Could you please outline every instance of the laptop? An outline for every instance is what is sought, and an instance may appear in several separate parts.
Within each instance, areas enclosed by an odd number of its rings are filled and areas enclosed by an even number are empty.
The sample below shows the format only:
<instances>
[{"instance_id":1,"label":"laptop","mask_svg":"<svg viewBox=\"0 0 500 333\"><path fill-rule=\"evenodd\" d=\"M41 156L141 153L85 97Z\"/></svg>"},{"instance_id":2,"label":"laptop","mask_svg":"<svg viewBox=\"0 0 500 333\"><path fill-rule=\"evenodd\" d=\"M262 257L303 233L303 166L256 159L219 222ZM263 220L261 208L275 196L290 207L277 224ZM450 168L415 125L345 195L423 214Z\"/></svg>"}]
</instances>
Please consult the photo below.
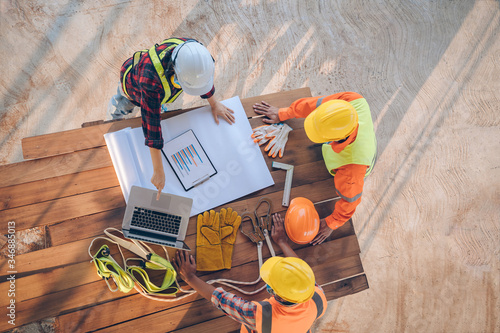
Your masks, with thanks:
<instances>
[{"instance_id":1,"label":"laptop","mask_svg":"<svg viewBox=\"0 0 500 333\"><path fill-rule=\"evenodd\" d=\"M130 239L134 239L180 249L191 250L184 242L187 230L193 199L166 193L161 193L159 200L156 200L157 195L157 191L136 186L132 186L122 224L122 229L124 236Z\"/></svg>"}]
</instances>

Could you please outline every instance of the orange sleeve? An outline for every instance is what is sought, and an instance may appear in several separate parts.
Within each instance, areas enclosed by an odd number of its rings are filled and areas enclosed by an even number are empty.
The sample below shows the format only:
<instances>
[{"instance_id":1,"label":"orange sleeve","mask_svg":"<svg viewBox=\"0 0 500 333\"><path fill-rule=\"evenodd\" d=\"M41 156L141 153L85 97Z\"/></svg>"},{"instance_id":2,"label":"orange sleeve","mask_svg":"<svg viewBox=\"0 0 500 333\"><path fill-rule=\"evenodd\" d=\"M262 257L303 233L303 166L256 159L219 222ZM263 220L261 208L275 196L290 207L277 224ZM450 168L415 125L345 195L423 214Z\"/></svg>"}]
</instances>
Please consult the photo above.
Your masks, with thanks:
<instances>
[{"instance_id":1,"label":"orange sleeve","mask_svg":"<svg viewBox=\"0 0 500 333\"><path fill-rule=\"evenodd\" d=\"M364 184L364 177L368 166L355 164L350 164L337 169L334 179L336 190L341 199L335 204L334 212L324 220L331 229L336 229L340 227L351 218L355 211L358 204L360 203Z\"/></svg>"},{"instance_id":2,"label":"orange sleeve","mask_svg":"<svg viewBox=\"0 0 500 333\"><path fill-rule=\"evenodd\" d=\"M327 96L323 96L302 98L295 101L287 108L279 108L279 117L280 121L282 121L293 118L305 118L313 111L317 108L318 101L321 97L323 102L338 99L344 100L349 102L363 97L359 94L354 92L342 92Z\"/></svg>"}]
</instances>

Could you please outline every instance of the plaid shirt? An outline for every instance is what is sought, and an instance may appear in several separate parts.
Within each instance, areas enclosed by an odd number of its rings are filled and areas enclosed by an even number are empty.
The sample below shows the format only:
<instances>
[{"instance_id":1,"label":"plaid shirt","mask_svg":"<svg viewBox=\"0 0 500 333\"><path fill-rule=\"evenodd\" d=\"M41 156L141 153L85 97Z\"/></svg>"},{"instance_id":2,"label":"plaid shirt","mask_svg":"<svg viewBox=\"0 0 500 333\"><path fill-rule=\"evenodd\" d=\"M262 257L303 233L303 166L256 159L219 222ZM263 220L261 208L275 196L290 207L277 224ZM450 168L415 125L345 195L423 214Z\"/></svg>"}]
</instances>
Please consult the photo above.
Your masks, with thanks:
<instances>
[{"instance_id":1,"label":"plaid shirt","mask_svg":"<svg viewBox=\"0 0 500 333\"><path fill-rule=\"evenodd\" d=\"M256 317L257 305L250 301L246 301L232 293L224 291L222 287L217 287L214 291L211 298L212 304L222 311L228 316L240 323L246 326L249 330L256 331Z\"/></svg>"},{"instance_id":2,"label":"plaid shirt","mask_svg":"<svg viewBox=\"0 0 500 333\"><path fill-rule=\"evenodd\" d=\"M161 119L161 102L165 96L165 92L160 79L154 66L149 56L146 52L142 56L137 64L129 73L126 78L126 86L127 92L135 105L141 107L142 127L145 139L145 145L154 148L159 149L163 148L163 140L160 123ZM171 55L174 48L172 48L161 61L162 65L165 70L165 75L168 81L174 74L173 66L170 63ZM127 68L133 61L133 56L125 61L121 68L120 77L120 82L122 82L123 76ZM216 90L213 86L211 91L200 97L205 99L211 97ZM171 45L171 43L167 43L156 47L158 53ZM171 95L173 96L183 89L171 86ZM189 40L186 38L178 38L182 40Z\"/></svg>"}]
</instances>

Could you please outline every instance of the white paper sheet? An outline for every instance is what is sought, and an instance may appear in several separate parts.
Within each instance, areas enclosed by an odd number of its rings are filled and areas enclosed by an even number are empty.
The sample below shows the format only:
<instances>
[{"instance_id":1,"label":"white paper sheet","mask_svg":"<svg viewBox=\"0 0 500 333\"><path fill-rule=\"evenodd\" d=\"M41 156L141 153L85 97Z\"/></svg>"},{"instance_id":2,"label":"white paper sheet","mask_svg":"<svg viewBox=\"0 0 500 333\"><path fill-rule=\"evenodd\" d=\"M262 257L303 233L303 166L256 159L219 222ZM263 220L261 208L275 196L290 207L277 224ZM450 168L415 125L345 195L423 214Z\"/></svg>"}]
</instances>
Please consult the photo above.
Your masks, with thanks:
<instances>
[{"instance_id":1,"label":"white paper sheet","mask_svg":"<svg viewBox=\"0 0 500 333\"><path fill-rule=\"evenodd\" d=\"M208 106L193 110L161 122L164 140L168 141L188 130L192 129L216 168L218 173L205 182L186 192L173 172L167 161L163 159L166 181L166 185L162 192L193 198L192 216L274 184L262 154L257 144L251 138L252 130L238 96L221 102L235 112L236 123L231 125L223 120L217 125ZM132 184L153 189L155 188L150 182L153 171L149 148L144 145L144 138L141 127L105 134L105 138L126 202ZM124 136L129 140L128 149L124 148ZM132 164L136 168L131 171Z\"/></svg>"}]
</instances>

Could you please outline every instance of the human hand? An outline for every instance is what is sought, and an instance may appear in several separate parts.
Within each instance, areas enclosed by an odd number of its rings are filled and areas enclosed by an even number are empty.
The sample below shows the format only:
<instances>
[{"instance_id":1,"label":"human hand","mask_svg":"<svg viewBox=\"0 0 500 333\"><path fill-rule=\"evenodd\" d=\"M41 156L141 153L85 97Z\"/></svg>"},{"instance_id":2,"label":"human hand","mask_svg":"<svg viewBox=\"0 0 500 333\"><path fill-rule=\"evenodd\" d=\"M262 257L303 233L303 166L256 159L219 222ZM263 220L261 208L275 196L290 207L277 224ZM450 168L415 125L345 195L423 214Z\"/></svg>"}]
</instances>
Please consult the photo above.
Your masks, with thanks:
<instances>
[{"instance_id":1,"label":"human hand","mask_svg":"<svg viewBox=\"0 0 500 333\"><path fill-rule=\"evenodd\" d=\"M211 108L214 119L217 125L219 124L219 120L218 117L222 118L230 124L236 123L235 122L234 111L218 101L214 101L216 102L211 103Z\"/></svg>"},{"instance_id":2,"label":"human hand","mask_svg":"<svg viewBox=\"0 0 500 333\"><path fill-rule=\"evenodd\" d=\"M254 104L253 107L255 113L262 115L263 115L267 118L263 118L262 121L269 124L278 123L280 122L279 115L279 108L272 106L263 100L261 103Z\"/></svg>"},{"instance_id":3,"label":"human hand","mask_svg":"<svg viewBox=\"0 0 500 333\"><path fill-rule=\"evenodd\" d=\"M309 244L316 245L323 243L329 236L330 236L333 231L327 224L325 220L326 219L321 219L320 222L320 227L318 233L311 243Z\"/></svg>"},{"instance_id":4,"label":"human hand","mask_svg":"<svg viewBox=\"0 0 500 333\"><path fill-rule=\"evenodd\" d=\"M271 231L271 236L274 242L281 247L283 245L288 245L288 237L286 234L284 226L284 221L282 217L279 213L276 213L272 215L273 223Z\"/></svg>"},{"instance_id":5,"label":"human hand","mask_svg":"<svg viewBox=\"0 0 500 333\"><path fill-rule=\"evenodd\" d=\"M156 171L155 170L151 179L151 183L156 187L158 191L156 200L159 200L161 192L164 187L165 183L165 175L163 169Z\"/></svg>"},{"instance_id":6,"label":"human hand","mask_svg":"<svg viewBox=\"0 0 500 333\"><path fill-rule=\"evenodd\" d=\"M175 258L173 262L174 267L179 275L180 275L185 282L189 284L189 281L194 277L196 277L196 263L194 257L185 250L177 250Z\"/></svg>"}]
</instances>

